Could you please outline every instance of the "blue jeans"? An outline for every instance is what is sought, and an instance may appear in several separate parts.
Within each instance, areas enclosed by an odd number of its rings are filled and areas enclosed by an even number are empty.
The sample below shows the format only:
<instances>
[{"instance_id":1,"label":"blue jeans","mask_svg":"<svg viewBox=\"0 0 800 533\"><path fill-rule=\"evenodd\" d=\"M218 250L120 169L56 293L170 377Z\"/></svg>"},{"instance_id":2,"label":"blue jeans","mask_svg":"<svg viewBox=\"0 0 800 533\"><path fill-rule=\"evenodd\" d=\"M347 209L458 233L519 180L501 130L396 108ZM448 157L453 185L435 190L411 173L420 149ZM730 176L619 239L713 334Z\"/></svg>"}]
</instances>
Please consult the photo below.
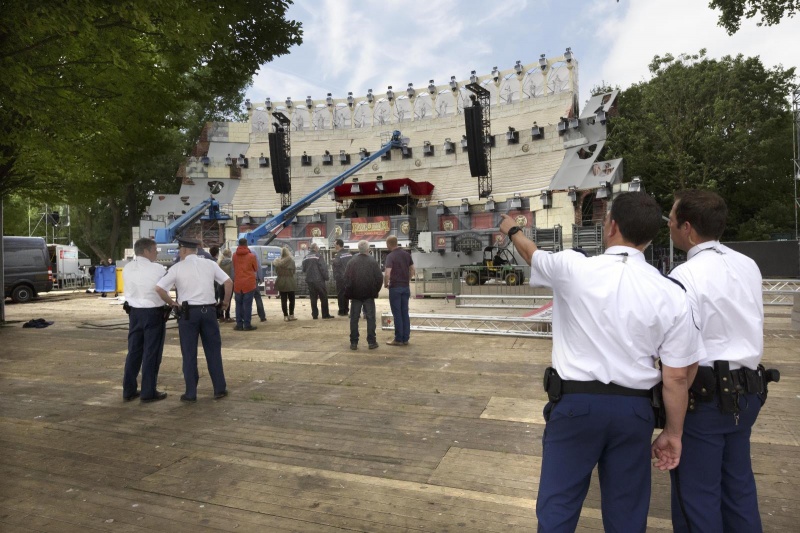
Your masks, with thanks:
<instances>
[{"instance_id":1,"label":"blue jeans","mask_svg":"<svg viewBox=\"0 0 800 533\"><path fill-rule=\"evenodd\" d=\"M404 287L389 288L389 299L395 327L395 336L394 340L398 342L408 342L410 335L410 323L409 310L410 288L408 286Z\"/></svg>"},{"instance_id":2,"label":"blue jeans","mask_svg":"<svg viewBox=\"0 0 800 533\"><path fill-rule=\"evenodd\" d=\"M261 294L260 290L257 288L254 292L253 290L254 299L253 299L257 309L257 313L259 317L262 321L266 320L266 316Z\"/></svg>"},{"instance_id":3,"label":"blue jeans","mask_svg":"<svg viewBox=\"0 0 800 533\"><path fill-rule=\"evenodd\" d=\"M371 345L376 344L376 313L375 300L371 297L370 299L360 300L353 299L350 304L350 340L351 344L357 344L359 340L359 332L358 325L362 307L366 315L367 327L367 342Z\"/></svg>"},{"instance_id":4,"label":"blue jeans","mask_svg":"<svg viewBox=\"0 0 800 533\"><path fill-rule=\"evenodd\" d=\"M255 291L245 292L247 293L235 292L236 311L236 321L237 327L249 327L251 323L252 307Z\"/></svg>"}]
</instances>

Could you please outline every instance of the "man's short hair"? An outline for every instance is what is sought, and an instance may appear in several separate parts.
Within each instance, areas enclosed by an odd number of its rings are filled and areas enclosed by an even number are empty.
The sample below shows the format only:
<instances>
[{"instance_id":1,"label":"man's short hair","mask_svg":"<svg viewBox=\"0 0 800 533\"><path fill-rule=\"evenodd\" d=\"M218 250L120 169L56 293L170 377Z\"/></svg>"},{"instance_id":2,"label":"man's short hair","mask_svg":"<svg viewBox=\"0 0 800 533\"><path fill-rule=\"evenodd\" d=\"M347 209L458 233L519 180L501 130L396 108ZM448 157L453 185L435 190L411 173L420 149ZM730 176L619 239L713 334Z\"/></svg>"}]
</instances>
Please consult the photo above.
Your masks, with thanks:
<instances>
[{"instance_id":1,"label":"man's short hair","mask_svg":"<svg viewBox=\"0 0 800 533\"><path fill-rule=\"evenodd\" d=\"M705 239L719 240L725 230L728 211L726 204L723 198L715 192L707 190L687 189L674 194L677 204L675 209L676 221L679 226L688 221L698 234Z\"/></svg>"},{"instance_id":2,"label":"man's short hair","mask_svg":"<svg viewBox=\"0 0 800 533\"><path fill-rule=\"evenodd\" d=\"M154 240L149 238L144 237L137 240L134 244L134 252L136 256L141 256L147 251L156 248L156 244Z\"/></svg>"},{"instance_id":3,"label":"man's short hair","mask_svg":"<svg viewBox=\"0 0 800 533\"><path fill-rule=\"evenodd\" d=\"M386 239L386 243L387 247L392 248L397 247L398 241L397 237L393 235L391 236L390 236Z\"/></svg>"},{"instance_id":4,"label":"man's short hair","mask_svg":"<svg viewBox=\"0 0 800 533\"><path fill-rule=\"evenodd\" d=\"M246 246L248 243L246 238L241 238L238 240L238 244L241 246Z\"/></svg>"},{"instance_id":5,"label":"man's short hair","mask_svg":"<svg viewBox=\"0 0 800 533\"><path fill-rule=\"evenodd\" d=\"M617 224L623 238L636 246L640 246L649 243L655 238L663 224L661 208L653 197L643 192L627 192L615 196L611 205L610 216Z\"/></svg>"},{"instance_id":6,"label":"man's short hair","mask_svg":"<svg viewBox=\"0 0 800 533\"><path fill-rule=\"evenodd\" d=\"M341 239L336 239L334 244L340 247L344 247L344 241Z\"/></svg>"},{"instance_id":7,"label":"man's short hair","mask_svg":"<svg viewBox=\"0 0 800 533\"><path fill-rule=\"evenodd\" d=\"M366 254L365 255L369 253L369 241L365 240L360 240L358 243L358 249L359 253L364 254Z\"/></svg>"},{"instance_id":8,"label":"man's short hair","mask_svg":"<svg viewBox=\"0 0 800 533\"><path fill-rule=\"evenodd\" d=\"M316 243L312 243L309 248L310 252L317 252L319 251L319 247Z\"/></svg>"},{"instance_id":9,"label":"man's short hair","mask_svg":"<svg viewBox=\"0 0 800 533\"><path fill-rule=\"evenodd\" d=\"M217 257L219 253L219 247L217 246L212 246L209 250L210 255L213 257Z\"/></svg>"}]
</instances>

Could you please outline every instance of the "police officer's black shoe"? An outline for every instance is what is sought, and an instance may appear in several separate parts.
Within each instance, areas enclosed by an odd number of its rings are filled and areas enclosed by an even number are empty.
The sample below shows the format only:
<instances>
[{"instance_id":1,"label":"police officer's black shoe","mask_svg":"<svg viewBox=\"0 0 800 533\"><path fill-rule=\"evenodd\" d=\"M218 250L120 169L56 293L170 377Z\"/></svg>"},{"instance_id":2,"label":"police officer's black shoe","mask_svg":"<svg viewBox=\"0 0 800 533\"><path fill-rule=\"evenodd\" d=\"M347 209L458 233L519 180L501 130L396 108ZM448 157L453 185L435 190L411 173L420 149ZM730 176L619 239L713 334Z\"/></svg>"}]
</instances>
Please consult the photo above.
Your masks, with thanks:
<instances>
[{"instance_id":1,"label":"police officer's black shoe","mask_svg":"<svg viewBox=\"0 0 800 533\"><path fill-rule=\"evenodd\" d=\"M214 395L214 399L221 399L227 396L229 391L225 390L217 394L216 392Z\"/></svg>"},{"instance_id":2,"label":"police officer's black shoe","mask_svg":"<svg viewBox=\"0 0 800 533\"><path fill-rule=\"evenodd\" d=\"M190 403L194 403L197 401L196 398L191 398L186 395L187 394L182 394L180 398L180 401Z\"/></svg>"},{"instance_id":3,"label":"police officer's black shoe","mask_svg":"<svg viewBox=\"0 0 800 533\"><path fill-rule=\"evenodd\" d=\"M131 396L123 397L123 401L128 402L140 397L140 391L135 391Z\"/></svg>"},{"instance_id":4,"label":"police officer's black shoe","mask_svg":"<svg viewBox=\"0 0 800 533\"><path fill-rule=\"evenodd\" d=\"M244 329L243 326L237 325L233 328L236 331L242 331Z\"/></svg>"},{"instance_id":5,"label":"police officer's black shoe","mask_svg":"<svg viewBox=\"0 0 800 533\"><path fill-rule=\"evenodd\" d=\"M350 349L353 350L357 350L358 348L358 347L357 343L351 343L350 345Z\"/></svg>"},{"instance_id":6,"label":"police officer's black shoe","mask_svg":"<svg viewBox=\"0 0 800 533\"><path fill-rule=\"evenodd\" d=\"M324 316L321 318L326 319L332 319L336 318L332 315L327 315L329 316Z\"/></svg>"},{"instance_id":7,"label":"police officer's black shoe","mask_svg":"<svg viewBox=\"0 0 800 533\"><path fill-rule=\"evenodd\" d=\"M245 331L249 331L256 330L257 328L257 326L253 325L249 325L251 326L246 326L242 329Z\"/></svg>"},{"instance_id":8,"label":"police officer's black shoe","mask_svg":"<svg viewBox=\"0 0 800 533\"><path fill-rule=\"evenodd\" d=\"M164 399L168 396L166 392L156 391L154 396L151 398L141 398L140 401L142 403L147 403L159 401Z\"/></svg>"}]
</instances>

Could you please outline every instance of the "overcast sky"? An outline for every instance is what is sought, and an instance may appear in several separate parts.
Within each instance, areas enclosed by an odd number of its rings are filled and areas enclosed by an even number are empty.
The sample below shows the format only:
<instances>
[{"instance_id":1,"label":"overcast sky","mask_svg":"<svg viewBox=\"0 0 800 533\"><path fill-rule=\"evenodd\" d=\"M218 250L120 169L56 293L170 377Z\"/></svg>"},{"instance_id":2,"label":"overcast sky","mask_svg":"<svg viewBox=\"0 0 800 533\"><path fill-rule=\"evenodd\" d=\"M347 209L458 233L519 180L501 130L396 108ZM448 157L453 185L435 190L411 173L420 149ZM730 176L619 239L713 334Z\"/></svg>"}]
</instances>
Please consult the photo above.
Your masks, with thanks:
<instances>
[{"instance_id":1,"label":"overcast sky","mask_svg":"<svg viewBox=\"0 0 800 533\"><path fill-rule=\"evenodd\" d=\"M707 8L707 0L497 0L406 0L399 2L364 0L296 0L287 17L302 22L305 42L261 69L246 95L258 106L267 96L280 103L288 97L301 102L307 95L323 100L329 91L336 98L346 98L348 90L363 96L370 87L377 94L384 94L388 85L402 92L410 81L419 91L433 78L438 86L447 82L453 74L459 80L468 78L471 70L487 75L495 65L501 70L512 68L517 59L524 64L535 63L543 52L548 58L560 55L570 46L580 63L580 97L585 102L591 89L602 82L623 87L649 79L648 65L654 55L694 53L705 47L710 58L730 55L760 56L766 66L800 67L800 17L785 19L776 27L757 27L754 20L745 21L738 33L730 37L717 23L718 13Z\"/></svg>"}]
</instances>

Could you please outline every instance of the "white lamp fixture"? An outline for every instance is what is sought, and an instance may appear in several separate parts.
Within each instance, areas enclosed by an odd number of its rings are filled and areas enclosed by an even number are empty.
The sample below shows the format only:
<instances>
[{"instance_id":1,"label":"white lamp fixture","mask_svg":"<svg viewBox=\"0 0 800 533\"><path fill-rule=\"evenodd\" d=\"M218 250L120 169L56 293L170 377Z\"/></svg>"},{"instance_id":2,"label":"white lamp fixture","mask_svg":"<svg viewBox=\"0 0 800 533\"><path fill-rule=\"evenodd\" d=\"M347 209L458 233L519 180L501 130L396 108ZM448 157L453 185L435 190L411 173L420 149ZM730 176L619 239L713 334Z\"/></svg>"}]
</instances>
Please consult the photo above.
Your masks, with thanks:
<instances>
[{"instance_id":1,"label":"white lamp fixture","mask_svg":"<svg viewBox=\"0 0 800 533\"><path fill-rule=\"evenodd\" d=\"M459 212L462 213L468 213L469 211L469 206L468 199L466 198L462 198L461 202L462 202L459 208Z\"/></svg>"},{"instance_id":2,"label":"white lamp fixture","mask_svg":"<svg viewBox=\"0 0 800 533\"><path fill-rule=\"evenodd\" d=\"M567 63L571 63L573 60L573 55L571 51L571 47L567 47L565 52L564 54L564 58Z\"/></svg>"},{"instance_id":3,"label":"white lamp fixture","mask_svg":"<svg viewBox=\"0 0 800 533\"><path fill-rule=\"evenodd\" d=\"M311 219L312 222L321 222L321 216L319 212L319 209L315 209Z\"/></svg>"},{"instance_id":4,"label":"white lamp fixture","mask_svg":"<svg viewBox=\"0 0 800 533\"><path fill-rule=\"evenodd\" d=\"M443 147L445 154L451 154L455 152L455 145L451 140L450 138L446 138Z\"/></svg>"},{"instance_id":5,"label":"white lamp fixture","mask_svg":"<svg viewBox=\"0 0 800 533\"><path fill-rule=\"evenodd\" d=\"M247 225L252 223L252 219L249 214L249 211L245 211L241 221L242 224Z\"/></svg>"},{"instance_id":6,"label":"white lamp fixture","mask_svg":"<svg viewBox=\"0 0 800 533\"><path fill-rule=\"evenodd\" d=\"M633 177L630 183L628 188L629 192L637 192L641 191L641 178L638 176L634 177Z\"/></svg>"},{"instance_id":7,"label":"white lamp fixture","mask_svg":"<svg viewBox=\"0 0 800 533\"><path fill-rule=\"evenodd\" d=\"M436 87L432 78L430 81L429 79L428 92L431 94L435 94L436 90Z\"/></svg>"},{"instance_id":8,"label":"white lamp fixture","mask_svg":"<svg viewBox=\"0 0 800 533\"><path fill-rule=\"evenodd\" d=\"M286 101L285 102L287 108L291 109L293 104L291 98L292 97L287 97Z\"/></svg>"},{"instance_id":9,"label":"white lamp fixture","mask_svg":"<svg viewBox=\"0 0 800 533\"><path fill-rule=\"evenodd\" d=\"M389 101L390 102L394 100L394 93L392 89L392 85L388 86L386 94L387 98Z\"/></svg>"},{"instance_id":10,"label":"white lamp fixture","mask_svg":"<svg viewBox=\"0 0 800 533\"><path fill-rule=\"evenodd\" d=\"M269 166L269 160L268 158L264 156L263 152L262 152L259 158L259 167L264 168Z\"/></svg>"},{"instance_id":11,"label":"white lamp fixture","mask_svg":"<svg viewBox=\"0 0 800 533\"><path fill-rule=\"evenodd\" d=\"M413 99L415 95L415 90L413 87L413 83L408 83L408 87L406 91L408 96L408 97Z\"/></svg>"},{"instance_id":12,"label":"white lamp fixture","mask_svg":"<svg viewBox=\"0 0 800 533\"><path fill-rule=\"evenodd\" d=\"M374 96L372 90L373 89L368 89L368 91L366 97L369 104L372 104L374 101Z\"/></svg>"},{"instance_id":13,"label":"white lamp fixture","mask_svg":"<svg viewBox=\"0 0 800 533\"><path fill-rule=\"evenodd\" d=\"M541 54L539 60L539 64L542 71L546 70L548 65L547 64L546 54Z\"/></svg>"},{"instance_id":14,"label":"white lamp fixture","mask_svg":"<svg viewBox=\"0 0 800 533\"><path fill-rule=\"evenodd\" d=\"M470 78L469 78L471 83L478 83L478 78L475 70L472 70L471 73Z\"/></svg>"},{"instance_id":15,"label":"white lamp fixture","mask_svg":"<svg viewBox=\"0 0 800 533\"><path fill-rule=\"evenodd\" d=\"M353 182L351 186L351 191L350 189L351 194L357 194L361 192L360 186L358 183L358 178L353 178Z\"/></svg>"},{"instance_id":16,"label":"white lamp fixture","mask_svg":"<svg viewBox=\"0 0 800 533\"><path fill-rule=\"evenodd\" d=\"M352 108L354 104L354 99L353 94L352 92L348 92L347 101L347 105Z\"/></svg>"},{"instance_id":17,"label":"white lamp fixture","mask_svg":"<svg viewBox=\"0 0 800 533\"><path fill-rule=\"evenodd\" d=\"M518 209L522 207L522 203L521 194L517 192L515 192L513 198L509 200L509 207L512 209Z\"/></svg>"},{"instance_id":18,"label":"white lamp fixture","mask_svg":"<svg viewBox=\"0 0 800 533\"><path fill-rule=\"evenodd\" d=\"M444 202L442 201L438 201L436 210L436 214L438 215L442 215L445 213L445 209Z\"/></svg>"},{"instance_id":19,"label":"white lamp fixture","mask_svg":"<svg viewBox=\"0 0 800 533\"><path fill-rule=\"evenodd\" d=\"M449 84L451 88L452 91L454 92L458 90L458 84L455 76L451 76L451 78Z\"/></svg>"},{"instance_id":20,"label":"white lamp fixture","mask_svg":"<svg viewBox=\"0 0 800 533\"><path fill-rule=\"evenodd\" d=\"M486 211L493 211L497 208L494 201L493 196L490 195L487 200L485 204L484 209Z\"/></svg>"},{"instance_id":21,"label":"white lamp fixture","mask_svg":"<svg viewBox=\"0 0 800 533\"><path fill-rule=\"evenodd\" d=\"M225 159L225 165L228 166L232 166L233 162L233 160L230 155L229 153Z\"/></svg>"},{"instance_id":22,"label":"white lamp fixture","mask_svg":"<svg viewBox=\"0 0 800 533\"><path fill-rule=\"evenodd\" d=\"M552 207L552 196L550 191L545 190L541 192L540 198L542 205L543 209L548 209Z\"/></svg>"},{"instance_id":23,"label":"white lamp fixture","mask_svg":"<svg viewBox=\"0 0 800 533\"><path fill-rule=\"evenodd\" d=\"M272 107L272 103L270 98L268 96L265 100L265 109L266 107L267 111L271 111Z\"/></svg>"},{"instance_id":24,"label":"white lamp fixture","mask_svg":"<svg viewBox=\"0 0 800 533\"><path fill-rule=\"evenodd\" d=\"M538 126L537 122L535 121L531 130L532 140L539 140L544 138L544 130L543 128Z\"/></svg>"},{"instance_id":25,"label":"white lamp fixture","mask_svg":"<svg viewBox=\"0 0 800 533\"><path fill-rule=\"evenodd\" d=\"M517 60L514 66L515 71L518 76L522 75L523 69L523 67L520 60Z\"/></svg>"},{"instance_id":26,"label":"white lamp fixture","mask_svg":"<svg viewBox=\"0 0 800 533\"><path fill-rule=\"evenodd\" d=\"M326 104L328 107L332 107L333 105L332 93L327 93L326 98Z\"/></svg>"},{"instance_id":27,"label":"white lamp fixture","mask_svg":"<svg viewBox=\"0 0 800 533\"><path fill-rule=\"evenodd\" d=\"M252 105L250 100L249 98L245 100L245 106L248 111L252 109Z\"/></svg>"},{"instance_id":28,"label":"white lamp fixture","mask_svg":"<svg viewBox=\"0 0 800 533\"><path fill-rule=\"evenodd\" d=\"M577 202L577 187L575 186L570 186L568 192L568 197L573 204Z\"/></svg>"},{"instance_id":29,"label":"white lamp fixture","mask_svg":"<svg viewBox=\"0 0 800 533\"><path fill-rule=\"evenodd\" d=\"M308 96L307 96L306 100L305 100L307 108L311 109L313 106L313 101L310 95Z\"/></svg>"},{"instance_id":30,"label":"white lamp fixture","mask_svg":"<svg viewBox=\"0 0 800 533\"><path fill-rule=\"evenodd\" d=\"M596 193L596 198L600 199L604 199L610 197L610 185L608 181L601 181L598 189Z\"/></svg>"},{"instance_id":31,"label":"white lamp fixture","mask_svg":"<svg viewBox=\"0 0 800 533\"><path fill-rule=\"evenodd\" d=\"M401 186L399 192L402 195L409 195L410 193L410 189L408 185L406 184L405 184Z\"/></svg>"}]
</instances>

